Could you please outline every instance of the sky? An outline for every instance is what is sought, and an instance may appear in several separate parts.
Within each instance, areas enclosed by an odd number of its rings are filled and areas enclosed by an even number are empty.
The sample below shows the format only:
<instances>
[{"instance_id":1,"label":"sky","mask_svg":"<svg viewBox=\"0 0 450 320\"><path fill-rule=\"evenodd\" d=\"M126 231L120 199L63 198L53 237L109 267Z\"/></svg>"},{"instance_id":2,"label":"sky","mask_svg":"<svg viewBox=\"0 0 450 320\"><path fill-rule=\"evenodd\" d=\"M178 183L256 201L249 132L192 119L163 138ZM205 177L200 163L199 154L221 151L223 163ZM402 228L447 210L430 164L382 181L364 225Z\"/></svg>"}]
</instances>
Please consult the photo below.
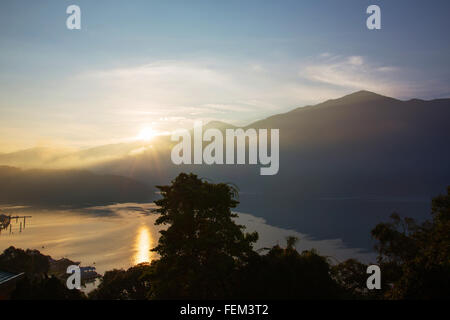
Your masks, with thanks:
<instances>
[{"instance_id":1,"label":"sky","mask_svg":"<svg viewBox=\"0 0 450 320\"><path fill-rule=\"evenodd\" d=\"M208 0L172 1L57 0L51 1L1 0L0 6L0 153L40 146L59 146L84 147L126 141L151 130L162 133L192 126L194 120L219 120L239 125L247 124L262 118L364 89L405 100L413 98L429 99L450 97L450 43L448 39L450 2L401 0L391 1L359 0L275 1L263 0L229 1ZM366 9L371 3L381 7L381 30L368 30L366 26ZM73 3L81 8L81 30L67 30L66 25L66 8Z\"/></svg>"}]
</instances>

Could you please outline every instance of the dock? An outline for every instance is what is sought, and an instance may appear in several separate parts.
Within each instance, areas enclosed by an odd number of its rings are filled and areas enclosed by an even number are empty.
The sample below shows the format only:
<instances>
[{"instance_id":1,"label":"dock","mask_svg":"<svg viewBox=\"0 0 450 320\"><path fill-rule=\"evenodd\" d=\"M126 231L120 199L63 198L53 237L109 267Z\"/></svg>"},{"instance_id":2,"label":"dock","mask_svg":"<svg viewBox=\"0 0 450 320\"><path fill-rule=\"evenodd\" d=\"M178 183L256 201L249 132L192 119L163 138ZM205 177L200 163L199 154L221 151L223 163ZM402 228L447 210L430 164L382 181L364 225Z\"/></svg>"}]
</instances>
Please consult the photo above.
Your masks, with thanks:
<instances>
[{"instance_id":1,"label":"dock","mask_svg":"<svg viewBox=\"0 0 450 320\"><path fill-rule=\"evenodd\" d=\"M12 233L12 223L14 220L16 224L19 224L19 232L21 232L25 229L26 225L26 220L27 218L31 218L33 216L18 216L20 215L15 216L3 214L0 214L0 235L2 230L6 230L9 226L9 233Z\"/></svg>"}]
</instances>

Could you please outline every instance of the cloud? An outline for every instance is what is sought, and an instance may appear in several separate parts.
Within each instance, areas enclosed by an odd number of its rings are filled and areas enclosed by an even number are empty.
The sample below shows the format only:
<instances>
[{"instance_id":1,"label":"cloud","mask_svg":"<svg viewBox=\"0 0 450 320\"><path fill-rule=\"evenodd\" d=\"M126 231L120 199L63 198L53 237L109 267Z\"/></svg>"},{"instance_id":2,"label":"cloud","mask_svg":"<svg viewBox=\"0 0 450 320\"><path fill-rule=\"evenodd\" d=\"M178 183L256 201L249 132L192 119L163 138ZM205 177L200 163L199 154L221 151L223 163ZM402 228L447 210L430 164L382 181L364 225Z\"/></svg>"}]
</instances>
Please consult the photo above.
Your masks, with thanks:
<instances>
[{"instance_id":1,"label":"cloud","mask_svg":"<svg viewBox=\"0 0 450 320\"><path fill-rule=\"evenodd\" d=\"M138 66L94 71L80 75L81 80L96 88L98 92L107 91L102 102L110 107L129 110L129 114L155 116L163 114L168 117L181 116L188 118L201 115L205 117L222 117L225 113L229 119L238 118L243 119L281 111L306 104L317 103L330 98L335 98L353 91L363 89L396 97L404 95L418 87L401 80L402 71L397 67L372 63L362 56L341 56L323 53L307 61L267 62L196 60L190 61L164 60Z\"/></svg>"},{"instance_id":2,"label":"cloud","mask_svg":"<svg viewBox=\"0 0 450 320\"><path fill-rule=\"evenodd\" d=\"M85 84L88 90L95 92L92 97L97 108L103 106L108 109L137 120L150 119L182 117L193 120L215 119L237 123L251 121L296 107L339 96L342 90L309 84L298 77L290 64L284 64L265 62L234 62L203 60L188 61L164 60L143 65L105 70L96 70L78 75L77 80Z\"/></svg>"},{"instance_id":3,"label":"cloud","mask_svg":"<svg viewBox=\"0 0 450 320\"><path fill-rule=\"evenodd\" d=\"M390 65L377 64L366 57L355 55L343 56L323 53L316 56L299 60L250 60L244 61L221 59L159 60L144 64L83 71L59 83L56 92L54 85L42 88L42 95L53 97L47 102L52 106L44 121L50 125L42 126L40 122L37 129L47 136L58 137L58 144L68 140L72 146L114 143L126 138L135 137L142 126L151 126L154 130L162 132L191 127L195 120L207 121L218 120L238 125L245 125L254 121L301 106L314 104L363 89L394 97L415 97L426 88L435 87L432 82L405 80L414 78L400 68ZM40 117L35 107L33 113L33 119ZM47 101L38 97L35 101Z\"/></svg>"},{"instance_id":4,"label":"cloud","mask_svg":"<svg viewBox=\"0 0 450 320\"><path fill-rule=\"evenodd\" d=\"M408 87L401 81L397 80L399 69L391 66L381 66L368 62L361 56L352 56L346 57L327 55L325 58L323 55L319 57L319 61L306 65L300 70L299 75L317 84L324 84L351 91L364 89L378 93L396 97L396 96L404 94Z\"/></svg>"},{"instance_id":5,"label":"cloud","mask_svg":"<svg viewBox=\"0 0 450 320\"><path fill-rule=\"evenodd\" d=\"M303 63L299 70L299 77L311 82L314 88L321 84L330 90L333 88L342 92L349 93L358 90L367 90L400 99L422 98L426 99L443 97L447 97L450 90L449 83L438 78L428 77L419 70L407 69L396 66L379 64L361 56L344 56L328 54L322 54L304 63Z\"/></svg>"},{"instance_id":6,"label":"cloud","mask_svg":"<svg viewBox=\"0 0 450 320\"><path fill-rule=\"evenodd\" d=\"M352 56L348 58L348 63L352 65L359 66L363 65L364 64L364 60L363 57L359 56Z\"/></svg>"}]
</instances>

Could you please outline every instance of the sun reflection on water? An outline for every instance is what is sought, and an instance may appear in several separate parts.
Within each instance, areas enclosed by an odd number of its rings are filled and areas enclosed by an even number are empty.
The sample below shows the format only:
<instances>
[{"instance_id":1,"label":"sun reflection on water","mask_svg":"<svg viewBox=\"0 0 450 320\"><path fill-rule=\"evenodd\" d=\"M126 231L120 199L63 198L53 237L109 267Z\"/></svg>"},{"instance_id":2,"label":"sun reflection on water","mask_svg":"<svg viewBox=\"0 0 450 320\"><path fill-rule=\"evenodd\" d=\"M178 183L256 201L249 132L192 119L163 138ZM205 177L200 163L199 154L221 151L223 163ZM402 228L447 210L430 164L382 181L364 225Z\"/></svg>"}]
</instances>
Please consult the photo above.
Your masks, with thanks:
<instances>
[{"instance_id":1,"label":"sun reflection on water","mask_svg":"<svg viewBox=\"0 0 450 320\"><path fill-rule=\"evenodd\" d=\"M135 247L134 264L137 264L145 262L151 262L151 253L150 251L152 247L152 239L150 231L147 226L143 225L138 229L138 231L135 242Z\"/></svg>"}]
</instances>

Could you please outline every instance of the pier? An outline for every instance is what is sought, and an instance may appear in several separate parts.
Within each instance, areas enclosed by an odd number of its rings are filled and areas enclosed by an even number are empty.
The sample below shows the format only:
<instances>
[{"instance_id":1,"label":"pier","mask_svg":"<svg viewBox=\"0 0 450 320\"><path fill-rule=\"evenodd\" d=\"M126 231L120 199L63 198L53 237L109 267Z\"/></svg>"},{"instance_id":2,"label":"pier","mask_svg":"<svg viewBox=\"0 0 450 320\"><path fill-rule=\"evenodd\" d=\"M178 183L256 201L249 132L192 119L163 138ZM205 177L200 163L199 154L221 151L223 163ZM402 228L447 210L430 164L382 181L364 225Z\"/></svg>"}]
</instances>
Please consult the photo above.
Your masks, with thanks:
<instances>
[{"instance_id":1,"label":"pier","mask_svg":"<svg viewBox=\"0 0 450 320\"><path fill-rule=\"evenodd\" d=\"M16 224L19 224L19 232L21 232L25 229L26 225L26 220L27 218L31 218L33 216L15 216L3 214L0 214L0 235L2 231L2 230L6 230L9 226L9 232L11 235L12 231L12 223L14 220Z\"/></svg>"}]
</instances>

